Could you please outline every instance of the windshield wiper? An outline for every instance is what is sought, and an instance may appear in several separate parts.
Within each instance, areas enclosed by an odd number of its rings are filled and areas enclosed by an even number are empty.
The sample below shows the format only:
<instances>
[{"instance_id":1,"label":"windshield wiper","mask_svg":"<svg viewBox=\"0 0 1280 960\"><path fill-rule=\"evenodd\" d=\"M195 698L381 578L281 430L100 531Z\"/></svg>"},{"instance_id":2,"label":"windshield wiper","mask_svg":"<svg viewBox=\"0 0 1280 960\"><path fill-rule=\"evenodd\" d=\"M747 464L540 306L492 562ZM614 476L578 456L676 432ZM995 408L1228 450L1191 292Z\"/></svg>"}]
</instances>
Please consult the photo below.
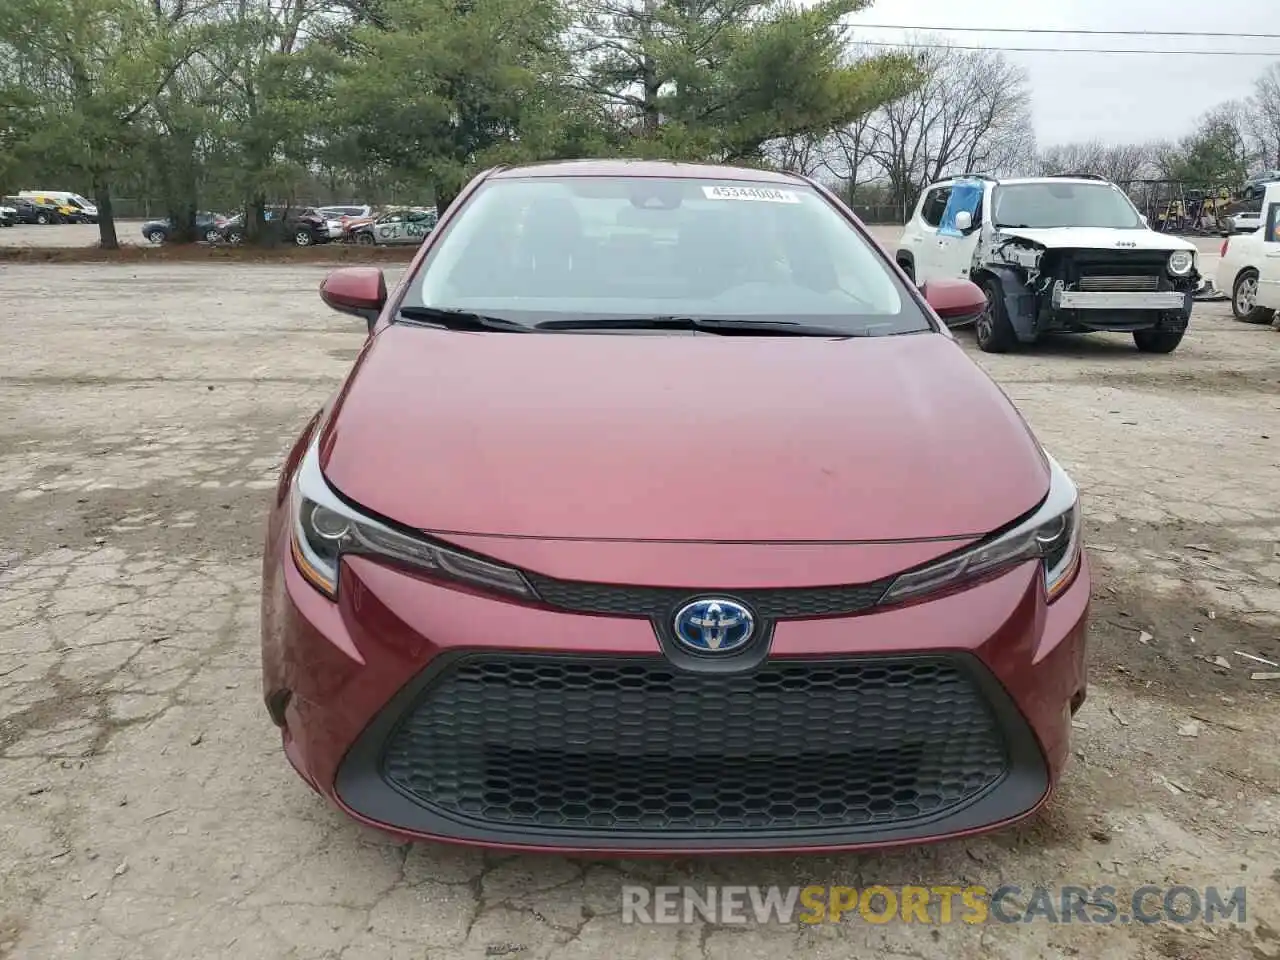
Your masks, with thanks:
<instances>
[{"instance_id":1,"label":"windshield wiper","mask_svg":"<svg viewBox=\"0 0 1280 960\"><path fill-rule=\"evenodd\" d=\"M577 330L676 330L704 332L722 335L773 335L827 337L855 337L873 335L855 331L802 324L789 321L755 321L669 315L629 318L598 318L545 321L534 326L538 330L568 331Z\"/></svg>"},{"instance_id":2,"label":"windshield wiper","mask_svg":"<svg viewBox=\"0 0 1280 960\"><path fill-rule=\"evenodd\" d=\"M451 330L478 331L494 331L524 333L534 332L529 326L501 318L461 310L444 308L407 306L399 308L399 316L410 321L437 324Z\"/></svg>"}]
</instances>

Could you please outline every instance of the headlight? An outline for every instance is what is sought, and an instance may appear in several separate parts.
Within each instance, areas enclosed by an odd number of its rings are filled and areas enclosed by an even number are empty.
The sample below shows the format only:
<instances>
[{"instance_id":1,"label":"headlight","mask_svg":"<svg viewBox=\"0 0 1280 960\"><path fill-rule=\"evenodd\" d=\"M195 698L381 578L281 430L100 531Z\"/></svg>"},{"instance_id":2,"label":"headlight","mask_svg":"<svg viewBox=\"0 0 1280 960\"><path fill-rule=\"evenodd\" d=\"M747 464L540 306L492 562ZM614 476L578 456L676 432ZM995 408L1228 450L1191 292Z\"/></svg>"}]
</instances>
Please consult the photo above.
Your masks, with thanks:
<instances>
[{"instance_id":1,"label":"headlight","mask_svg":"<svg viewBox=\"0 0 1280 960\"><path fill-rule=\"evenodd\" d=\"M1048 599L1052 601L1069 587L1079 567L1081 552L1081 520L1077 488L1060 465L1050 456L1051 479L1049 495L1034 514L1011 530L945 559L899 576L881 599L882 604L894 603L987 577L1028 560L1040 560Z\"/></svg>"},{"instance_id":2,"label":"headlight","mask_svg":"<svg viewBox=\"0 0 1280 960\"><path fill-rule=\"evenodd\" d=\"M1189 251L1176 251L1171 254L1168 263L1169 271L1173 274L1179 276L1185 276L1190 272L1194 264L1194 254Z\"/></svg>"},{"instance_id":3,"label":"headlight","mask_svg":"<svg viewBox=\"0 0 1280 960\"><path fill-rule=\"evenodd\" d=\"M314 442L300 464L294 478L290 498L292 554L299 570L310 583L331 599L337 599L339 563L343 555L359 555L379 558L473 585L531 598L535 595L522 574L511 568L484 560L434 543L424 538L396 530L381 522L362 515L341 501L327 484L320 469Z\"/></svg>"}]
</instances>

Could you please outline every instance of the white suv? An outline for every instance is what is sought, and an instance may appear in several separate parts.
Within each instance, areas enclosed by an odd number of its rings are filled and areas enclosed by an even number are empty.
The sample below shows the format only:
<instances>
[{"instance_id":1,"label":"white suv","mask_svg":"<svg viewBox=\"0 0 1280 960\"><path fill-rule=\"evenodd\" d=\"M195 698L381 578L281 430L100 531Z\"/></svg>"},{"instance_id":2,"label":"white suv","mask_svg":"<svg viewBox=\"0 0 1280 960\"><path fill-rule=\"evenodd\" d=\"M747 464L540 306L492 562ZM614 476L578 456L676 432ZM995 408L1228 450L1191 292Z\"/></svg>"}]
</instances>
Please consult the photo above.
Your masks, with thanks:
<instances>
[{"instance_id":1,"label":"white suv","mask_svg":"<svg viewBox=\"0 0 1280 960\"><path fill-rule=\"evenodd\" d=\"M1186 240L1153 231L1125 193L1107 180L1090 176L1058 176L999 180L978 175L937 182L924 191L899 244L895 259L918 285L939 278L969 278L987 293L988 308L976 322L977 345L986 352L1006 352L1050 333L1129 332L1143 352L1171 353L1183 338L1200 281L1196 246Z\"/></svg>"}]
</instances>

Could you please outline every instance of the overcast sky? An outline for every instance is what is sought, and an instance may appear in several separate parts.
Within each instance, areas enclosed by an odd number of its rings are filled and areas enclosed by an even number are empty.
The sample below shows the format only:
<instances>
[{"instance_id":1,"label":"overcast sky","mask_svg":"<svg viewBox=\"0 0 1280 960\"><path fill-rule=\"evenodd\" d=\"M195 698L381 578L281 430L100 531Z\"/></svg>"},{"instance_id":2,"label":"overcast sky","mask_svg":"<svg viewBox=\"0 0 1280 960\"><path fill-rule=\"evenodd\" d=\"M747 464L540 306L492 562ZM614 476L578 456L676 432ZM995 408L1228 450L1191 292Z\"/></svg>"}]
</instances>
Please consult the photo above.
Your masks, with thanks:
<instances>
[{"instance_id":1,"label":"overcast sky","mask_svg":"<svg viewBox=\"0 0 1280 960\"><path fill-rule=\"evenodd\" d=\"M1269 52L1277 56L1190 56L1049 52L1004 54L1028 70L1033 97L1037 139L1040 146L1095 138L1113 142L1176 138L1189 132L1197 116L1224 100L1247 97L1254 81L1272 62L1280 62L1280 40L1196 37L1105 36L964 33L937 34L954 44L983 46L1179 50L1241 50ZM973 0L877 0L870 9L852 18L857 41L897 41L905 34L879 29L856 29L857 23L904 24L921 31L944 26L1112 30L1153 30L1267 33L1280 35L1280 0Z\"/></svg>"}]
</instances>

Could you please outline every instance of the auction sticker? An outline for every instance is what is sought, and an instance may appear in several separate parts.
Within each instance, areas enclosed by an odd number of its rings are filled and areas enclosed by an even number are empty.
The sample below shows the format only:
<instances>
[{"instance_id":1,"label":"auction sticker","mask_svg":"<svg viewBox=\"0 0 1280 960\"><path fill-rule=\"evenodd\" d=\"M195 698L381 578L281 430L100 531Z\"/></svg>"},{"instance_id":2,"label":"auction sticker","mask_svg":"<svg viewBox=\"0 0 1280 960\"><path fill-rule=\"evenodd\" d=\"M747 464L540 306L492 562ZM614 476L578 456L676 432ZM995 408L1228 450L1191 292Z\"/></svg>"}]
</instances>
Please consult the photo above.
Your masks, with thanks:
<instances>
[{"instance_id":1,"label":"auction sticker","mask_svg":"<svg viewBox=\"0 0 1280 960\"><path fill-rule=\"evenodd\" d=\"M706 186L702 188L705 196L709 199L720 200L732 200L766 202L797 204L801 202L799 196L793 191L759 187L733 186L719 186Z\"/></svg>"}]
</instances>

